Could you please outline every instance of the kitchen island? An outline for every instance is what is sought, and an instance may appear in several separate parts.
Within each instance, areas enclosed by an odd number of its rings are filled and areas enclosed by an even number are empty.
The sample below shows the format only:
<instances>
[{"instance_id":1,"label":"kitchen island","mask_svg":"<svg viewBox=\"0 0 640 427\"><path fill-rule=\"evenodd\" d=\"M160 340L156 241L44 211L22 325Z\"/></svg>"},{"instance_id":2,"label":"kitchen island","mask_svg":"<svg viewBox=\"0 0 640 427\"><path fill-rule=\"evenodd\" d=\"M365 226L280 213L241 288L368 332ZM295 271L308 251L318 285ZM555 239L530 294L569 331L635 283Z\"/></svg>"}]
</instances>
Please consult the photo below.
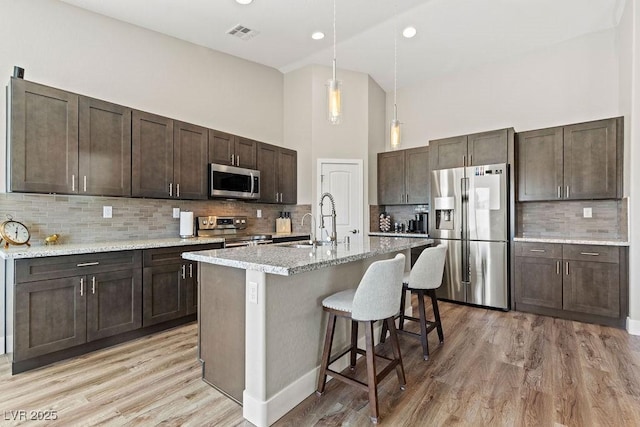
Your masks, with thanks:
<instances>
[{"instance_id":1,"label":"kitchen island","mask_svg":"<svg viewBox=\"0 0 640 427\"><path fill-rule=\"evenodd\" d=\"M328 246L313 247L296 244L266 245L233 249L189 252L183 254L184 258L199 262L199 356L203 363L203 376L204 380L243 405L243 416L258 427L270 425L315 391L326 321L321 303L325 297L339 291L356 287L367 268L374 261L391 258L401 251L407 256L406 269L410 268L410 248L432 244L433 240L422 238L365 237L359 239L353 238L350 244L339 243L335 248ZM336 327L334 349L345 346L350 328L346 321Z\"/></svg>"}]
</instances>

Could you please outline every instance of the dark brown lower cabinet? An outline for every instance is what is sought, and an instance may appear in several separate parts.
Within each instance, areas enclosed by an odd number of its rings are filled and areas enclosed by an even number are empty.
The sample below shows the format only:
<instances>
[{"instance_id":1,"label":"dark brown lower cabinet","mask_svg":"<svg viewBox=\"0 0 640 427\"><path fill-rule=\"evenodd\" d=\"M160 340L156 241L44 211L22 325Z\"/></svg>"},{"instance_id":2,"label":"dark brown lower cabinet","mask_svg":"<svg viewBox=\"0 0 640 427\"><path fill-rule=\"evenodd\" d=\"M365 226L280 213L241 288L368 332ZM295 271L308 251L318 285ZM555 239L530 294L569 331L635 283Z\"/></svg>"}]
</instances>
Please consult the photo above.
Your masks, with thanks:
<instances>
[{"instance_id":1,"label":"dark brown lower cabinet","mask_svg":"<svg viewBox=\"0 0 640 427\"><path fill-rule=\"evenodd\" d=\"M628 251L625 247L594 245L557 244L516 242L515 273L515 292L516 310L571 319L581 321L623 327L627 316Z\"/></svg>"}]
</instances>

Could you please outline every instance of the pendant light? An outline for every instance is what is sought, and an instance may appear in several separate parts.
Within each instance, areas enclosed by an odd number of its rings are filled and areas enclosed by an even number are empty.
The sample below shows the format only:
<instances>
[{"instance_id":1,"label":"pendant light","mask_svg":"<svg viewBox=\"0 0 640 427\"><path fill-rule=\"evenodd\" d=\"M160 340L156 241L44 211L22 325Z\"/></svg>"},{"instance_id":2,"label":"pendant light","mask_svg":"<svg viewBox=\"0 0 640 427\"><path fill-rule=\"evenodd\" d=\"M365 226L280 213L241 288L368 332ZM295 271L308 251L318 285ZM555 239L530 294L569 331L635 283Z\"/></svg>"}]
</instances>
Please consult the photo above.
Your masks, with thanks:
<instances>
[{"instance_id":1,"label":"pendant light","mask_svg":"<svg viewBox=\"0 0 640 427\"><path fill-rule=\"evenodd\" d=\"M339 124L341 120L341 82L336 79L336 0L333 0L333 51L332 74L332 79L329 80L327 84L327 118L331 124Z\"/></svg>"},{"instance_id":2,"label":"pendant light","mask_svg":"<svg viewBox=\"0 0 640 427\"><path fill-rule=\"evenodd\" d=\"M390 124L390 145L393 150L399 148L401 141L401 132L400 123L397 117L397 16L394 22L394 114ZM397 2L396 5L397 8Z\"/></svg>"}]
</instances>

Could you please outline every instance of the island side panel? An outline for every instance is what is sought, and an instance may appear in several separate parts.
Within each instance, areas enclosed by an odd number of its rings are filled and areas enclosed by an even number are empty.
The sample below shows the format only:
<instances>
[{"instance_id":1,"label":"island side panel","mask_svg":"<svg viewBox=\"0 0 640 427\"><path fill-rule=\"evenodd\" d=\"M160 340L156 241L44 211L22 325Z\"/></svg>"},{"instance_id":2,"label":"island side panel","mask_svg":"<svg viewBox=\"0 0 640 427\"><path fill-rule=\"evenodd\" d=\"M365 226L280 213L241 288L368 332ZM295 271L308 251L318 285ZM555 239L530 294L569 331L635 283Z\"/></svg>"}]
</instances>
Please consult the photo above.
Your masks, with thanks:
<instances>
[{"instance_id":1,"label":"island side panel","mask_svg":"<svg viewBox=\"0 0 640 427\"><path fill-rule=\"evenodd\" d=\"M242 396L245 380L245 270L202 263L199 263L199 351L200 357L203 362L203 379L210 384L237 402L242 404Z\"/></svg>"}]
</instances>

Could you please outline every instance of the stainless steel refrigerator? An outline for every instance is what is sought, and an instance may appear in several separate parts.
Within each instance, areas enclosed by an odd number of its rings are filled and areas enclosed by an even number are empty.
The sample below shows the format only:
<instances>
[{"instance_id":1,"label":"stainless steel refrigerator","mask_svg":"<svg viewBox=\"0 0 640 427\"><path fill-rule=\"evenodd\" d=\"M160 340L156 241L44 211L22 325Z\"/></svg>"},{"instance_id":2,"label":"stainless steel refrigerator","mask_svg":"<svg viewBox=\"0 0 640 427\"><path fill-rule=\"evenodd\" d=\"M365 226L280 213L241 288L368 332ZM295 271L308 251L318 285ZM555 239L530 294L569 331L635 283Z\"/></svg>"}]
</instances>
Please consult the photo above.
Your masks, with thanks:
<instances>
[{"instance_id":1,"label":"stainless steel refrigerator","mask_svg":"<svg viewBox=\"0 0 640 427\"><path fill-rule=\"evenodd\" d=\"M504 164L456 168L432 171L432 218L431 236L438 241L447 243L448 247L443 284L436 292L439 298L504 309L509 309L507 269L508 235L508 166Z\"/></svg>"}]
</instances>

